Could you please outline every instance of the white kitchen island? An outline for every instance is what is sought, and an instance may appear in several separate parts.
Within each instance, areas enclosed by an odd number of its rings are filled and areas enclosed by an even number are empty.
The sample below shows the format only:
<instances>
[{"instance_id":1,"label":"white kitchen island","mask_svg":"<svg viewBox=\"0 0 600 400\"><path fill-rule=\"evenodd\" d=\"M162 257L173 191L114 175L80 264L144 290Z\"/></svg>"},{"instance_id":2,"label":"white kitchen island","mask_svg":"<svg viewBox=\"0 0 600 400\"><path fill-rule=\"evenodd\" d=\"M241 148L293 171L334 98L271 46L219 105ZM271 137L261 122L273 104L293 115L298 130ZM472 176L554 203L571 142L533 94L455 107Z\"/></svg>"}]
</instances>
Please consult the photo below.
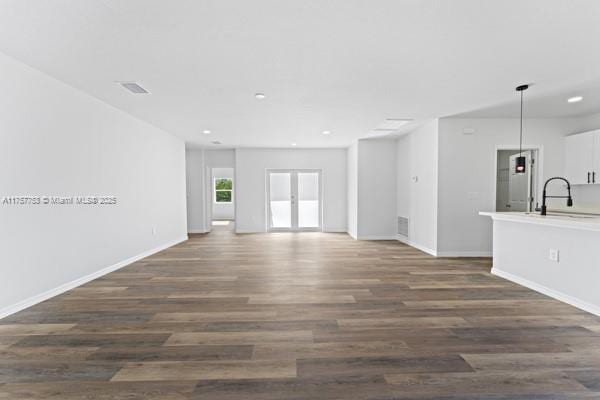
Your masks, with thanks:
<instances>
[{"instance_id":1,"label":"white kitchen island","mask_svg":"<svg viewBox=\"0 0 600 400\"><path fill-rule=\"evenodd\" d=\"M536 213L498 212L479 212L483 216L490 216L493 220L493 264L492 273L592 313L600 316L600 217L583 215L553 214L542 216Z\"/></svg>"}]
</instances>

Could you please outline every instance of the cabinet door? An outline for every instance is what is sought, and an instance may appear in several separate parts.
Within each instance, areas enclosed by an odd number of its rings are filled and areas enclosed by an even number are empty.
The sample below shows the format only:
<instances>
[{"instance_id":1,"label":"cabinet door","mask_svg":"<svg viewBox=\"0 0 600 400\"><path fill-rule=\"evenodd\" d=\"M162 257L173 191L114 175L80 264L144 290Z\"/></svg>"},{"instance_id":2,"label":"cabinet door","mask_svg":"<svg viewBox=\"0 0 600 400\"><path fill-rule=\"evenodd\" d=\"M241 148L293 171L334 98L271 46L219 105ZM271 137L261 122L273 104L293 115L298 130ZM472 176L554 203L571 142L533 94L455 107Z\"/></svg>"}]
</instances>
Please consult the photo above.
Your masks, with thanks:
<instances>
[{"instance_id":1,"label":"cabinet door","mask_svg":"<svg viewBox=\"0 0 600 400\"><path fill-rule=\"evenodd\" d=\"M600 130L594 131L593 154L593 170L592 183L600 184Z\"/></svg>"},{"instance_id":2,"label":"cabinet door","mask_svg":"<svg viewBox=\"0 0 600 400\"><path fill-rule=\"evenodd\" d=\"M566 147L566 158L565 162L567 179L573 184L588 184L588 172L590 175L590 184L591 182L591 175L594 167L593 150L595 142L596 132L587 132L584 133L567 136L565 141Z\"/></svg>"}]
</instances>

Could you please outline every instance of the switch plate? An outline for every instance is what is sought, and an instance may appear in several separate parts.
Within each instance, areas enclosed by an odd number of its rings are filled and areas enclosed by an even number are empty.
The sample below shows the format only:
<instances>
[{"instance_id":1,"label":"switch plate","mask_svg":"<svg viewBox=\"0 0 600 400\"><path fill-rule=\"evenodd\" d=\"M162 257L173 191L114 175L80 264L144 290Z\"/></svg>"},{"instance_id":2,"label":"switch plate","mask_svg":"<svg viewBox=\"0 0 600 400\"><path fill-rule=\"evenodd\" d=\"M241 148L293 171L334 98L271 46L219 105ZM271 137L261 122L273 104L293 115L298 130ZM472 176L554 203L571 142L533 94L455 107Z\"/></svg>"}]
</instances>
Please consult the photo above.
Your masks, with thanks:
<instances>
[{"instance_id":1,"label":"switch plate","mask_svg":"<svg viewBox=\"0 0 600 400\"><path fill-rule=\"evenodd\" d=\"M559 262L559 250L557 249L550 249L549 252L549 259L550 261Z\"/></svg>"},{"instance_id":2,"label":"switch plate","mask_svg":"<svg viewBox=\"0 0 600 400\"><path fill-rule=\"evenodd\" d=\"M156 227L152 227L152 235L156 235L157 230Z\"/></svg>"}]
</instances>

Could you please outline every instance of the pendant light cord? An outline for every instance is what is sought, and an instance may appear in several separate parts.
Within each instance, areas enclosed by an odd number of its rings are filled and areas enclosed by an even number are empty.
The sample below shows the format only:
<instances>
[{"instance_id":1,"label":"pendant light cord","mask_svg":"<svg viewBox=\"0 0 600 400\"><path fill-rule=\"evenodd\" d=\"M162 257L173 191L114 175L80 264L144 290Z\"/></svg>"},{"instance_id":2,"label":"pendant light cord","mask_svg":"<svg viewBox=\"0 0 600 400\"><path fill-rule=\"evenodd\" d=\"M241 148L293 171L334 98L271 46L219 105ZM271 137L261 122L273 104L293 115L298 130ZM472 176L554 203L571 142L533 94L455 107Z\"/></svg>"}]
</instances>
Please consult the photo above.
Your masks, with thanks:
<instances>
[{"instance_id":1,"label":"pendant light cord","mask_svg":"<svg viewBox=\"0 0 600 400\"><path fill-rule=\"evenodd\" d=\"M520 105L520 136L519 151L519 155L522 156L522 142L523 122L523 90L520 91L521 96Z\"/></svg>"}]
</instances>

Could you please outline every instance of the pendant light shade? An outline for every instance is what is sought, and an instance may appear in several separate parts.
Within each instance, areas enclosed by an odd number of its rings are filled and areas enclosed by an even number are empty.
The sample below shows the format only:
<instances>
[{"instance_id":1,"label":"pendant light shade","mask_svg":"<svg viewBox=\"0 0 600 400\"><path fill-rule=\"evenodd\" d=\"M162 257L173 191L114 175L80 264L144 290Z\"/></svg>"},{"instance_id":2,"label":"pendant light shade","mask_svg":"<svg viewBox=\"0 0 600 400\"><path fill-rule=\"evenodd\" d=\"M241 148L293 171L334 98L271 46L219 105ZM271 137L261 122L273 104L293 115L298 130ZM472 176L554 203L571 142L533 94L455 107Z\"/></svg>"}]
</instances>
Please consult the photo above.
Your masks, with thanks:
<instances>
[{"instance_id":1,"label":"pendant light shade","mask_svg":"<svg viewBox=\"0 0 600 400\"><path fill-rule=\"evenodd\" d=\"M526 157L522 155L522 148L523 126L523 92L529 88L529 85L521 85L515 88L520 94L520 127L519 150L519 157L516 158L515 173L522 174L526 172Z\"/></svg>"}]
</instances>

